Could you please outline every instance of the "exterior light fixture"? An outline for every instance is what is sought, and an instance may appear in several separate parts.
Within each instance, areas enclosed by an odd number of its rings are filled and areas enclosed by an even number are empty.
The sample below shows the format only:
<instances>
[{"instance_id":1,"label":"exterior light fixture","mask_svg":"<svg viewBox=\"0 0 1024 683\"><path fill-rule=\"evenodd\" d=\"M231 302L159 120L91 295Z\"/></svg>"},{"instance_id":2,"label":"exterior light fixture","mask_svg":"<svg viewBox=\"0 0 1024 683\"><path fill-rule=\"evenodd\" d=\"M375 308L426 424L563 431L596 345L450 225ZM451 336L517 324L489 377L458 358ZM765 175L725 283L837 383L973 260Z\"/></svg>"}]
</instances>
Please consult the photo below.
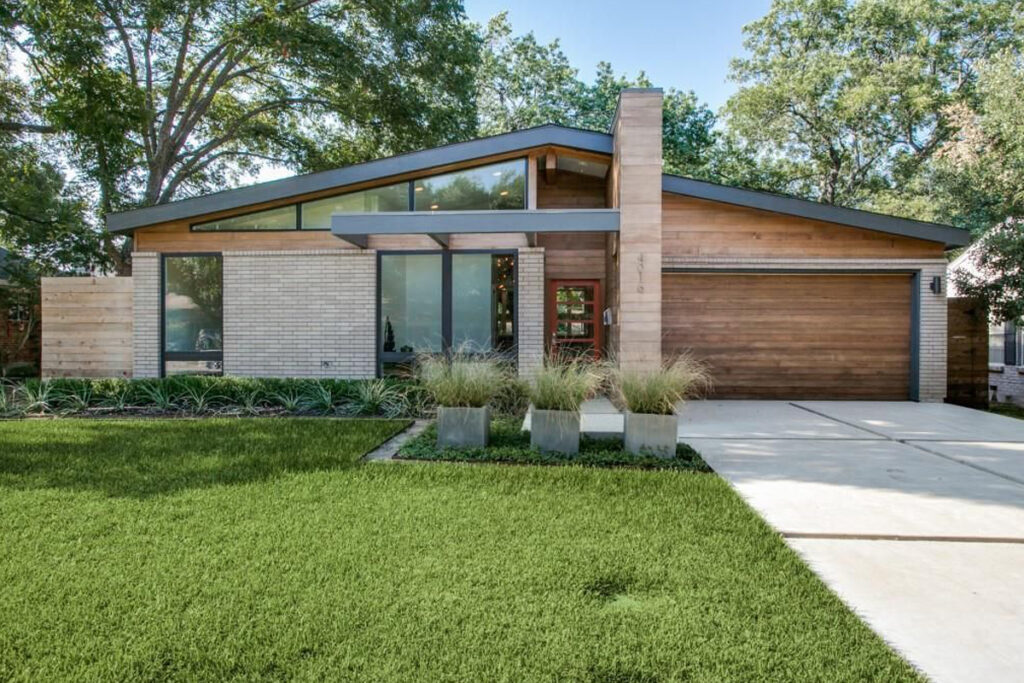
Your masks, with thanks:
<instances>
[{"instance_id":1,"label":"exterior light fixture","mask_svg":"<svg viewBox=\"0 0 1024 683\"><path fill-rule=\"evenodd\" d=\"M933 276L931 281L930 286L931 291L935 294L943 294L943 282L941 276Z\"/></svg>"}]
</instances>

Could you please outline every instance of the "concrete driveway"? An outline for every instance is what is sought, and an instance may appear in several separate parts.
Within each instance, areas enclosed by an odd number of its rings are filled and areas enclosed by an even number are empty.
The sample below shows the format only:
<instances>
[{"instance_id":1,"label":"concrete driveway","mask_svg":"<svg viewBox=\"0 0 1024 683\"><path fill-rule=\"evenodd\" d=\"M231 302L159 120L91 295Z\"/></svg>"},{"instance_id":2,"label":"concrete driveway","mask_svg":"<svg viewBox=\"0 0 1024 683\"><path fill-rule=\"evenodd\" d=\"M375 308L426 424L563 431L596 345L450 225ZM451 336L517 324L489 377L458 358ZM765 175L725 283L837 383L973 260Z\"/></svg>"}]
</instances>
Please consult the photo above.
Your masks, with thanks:
<instances>
[{"instance_id":1,"label":"concrete driveway","mask_svg":"<svg viewBox=\"0 0 1024 683\"><path fill-rule=\"evenodd\" d=\"M688 403L680 413L679 439L691 444L768 521L846 603L910 661L936 681L1021 681L1024 673L1024 421L948 405L886 402L814 402L708 401Z\"/></svg>"}]
</instances>

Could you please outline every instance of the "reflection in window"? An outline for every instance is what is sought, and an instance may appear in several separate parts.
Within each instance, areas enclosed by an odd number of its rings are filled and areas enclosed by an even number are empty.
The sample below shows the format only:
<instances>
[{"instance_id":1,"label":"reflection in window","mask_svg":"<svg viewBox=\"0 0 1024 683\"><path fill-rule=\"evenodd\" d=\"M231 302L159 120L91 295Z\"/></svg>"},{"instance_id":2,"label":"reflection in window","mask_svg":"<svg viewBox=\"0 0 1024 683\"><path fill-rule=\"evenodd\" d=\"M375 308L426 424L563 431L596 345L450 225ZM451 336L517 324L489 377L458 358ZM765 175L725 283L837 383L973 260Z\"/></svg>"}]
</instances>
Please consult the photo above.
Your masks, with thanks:
<instances>
[{"instance_id":1,"label":"reflection in window","mask_svg":"<svg viewBox=\"0 0 1024 683\"><path fill-rule=\"evenodd\" d=\"M222 274L221 259L216 256L176 256L164 258L163 328L165 372L219 372L219 362L222 357ZM216 363L216 367L202 363ZM189 366L182 361L192 362Z\"/></svg>"},{"instance_id":2,"label":"reflection in window","mask_svg":"<svg viewBox=\"0 0 1024 683\"><path fill-rule=\"evenodd\" d=\"M297 226L297 209L295 205L286 206L207 223L194 225L192 230L199 231L249 231L272 230L294 230Z\"/></svg>"},{"instance_id":3,"label":"reflection in window","mask_svg":"<svg viewBox=\"0 0 1024 683\"><path fill-rule=\"evenodd\" d=\"M330 230L331 215L337 213L357 213L409 211L408 182L394 185L366 190L304 203L302 205L302 230Z\"/></svg>"},{"instance_id":4,"label":"reflection in window","mask_svg":"<svg viewBox=\"0 0 1024 683\"><path fill-rule=\"evenodd\" d=\"M386 254L381 256L380 313L381 330L380 335L382 353L438 352L443 350L442 335L442 254Z\"/></svg>"},{"instance_id":5,"label":"reflection in window","mask_svg":"<svg viewBox=\"0 0 1024 683\"><path fill-rule=\"evenodd\" d=\"M419 211L500 210L525 208L526 165L523 159L509 161L455 172L414 181L414 210Z\"/></svg>"},{"instance_id":6,"label":"reflection in window","mask_svg":"<svg viewBox=\"0 0 1024 683\"><path fill-rule=\"evenodd\" d=\"M452 254L452 347L469 352L506 351L512 349L515 343L514 332L514 271L515 267L514 256L506 254L457 254Z\"/></svg>"}]
</instances>

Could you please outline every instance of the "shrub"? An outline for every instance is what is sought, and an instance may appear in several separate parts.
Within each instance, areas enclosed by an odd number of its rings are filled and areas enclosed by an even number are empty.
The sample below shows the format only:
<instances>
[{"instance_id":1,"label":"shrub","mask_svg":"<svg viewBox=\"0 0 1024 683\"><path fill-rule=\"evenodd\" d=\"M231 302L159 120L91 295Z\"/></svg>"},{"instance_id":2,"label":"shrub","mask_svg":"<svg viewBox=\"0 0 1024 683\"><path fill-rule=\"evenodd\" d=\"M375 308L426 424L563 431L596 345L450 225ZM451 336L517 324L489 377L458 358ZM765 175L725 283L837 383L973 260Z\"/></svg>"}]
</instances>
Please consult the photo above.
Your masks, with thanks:
<instances>
[{"instance_id":1,"label":"shrub","mask_svg":"<svg viewBox=\"0 0 1024 683\"><path fill-rule=\"evenodd\" d=\"M373 416L396 417L408 414L409 410L409 402L405 392L400 385L385 379L362 381L356 385L354 393L346 407L346 412L351 415L358 416Z\"/></svg>"},{"instance_id":2,"label":"shrub","mask_svg":"<svg viewBox=\"0 0 1024 683\"><path fill-rule=\"evenodd\" d=\"M53 385L50 381L34 379L29 379L15 391L16 400L21 404L21 408L24 412L41 414L53 412L56 407L56 398Z\"/></svg>"},{"instance_id":3,"label":"shrub","mask_svg":"<svg viewBox=\"0 0 1024 683\"><path fill-rule=\"evenodd\" d=\"M491 400L490 405L495 414L522 417L528 409L530 401L530 386L527 381L510 372L501 387L495 394Z\"/></svg>"},{"instance_id":4,"label":"shrub","mask_svg":"<svg viewBox=\"0 0 1024 683\"><path fill-rule=\"evenodd\" d=\"M529 385L529 396L534 408L544 410L557 410L577 412L584 401L592 397L601 385L603 377L600 367L591 361L575 358L559 358L553 357L546 360L543 367L536 372Z\"/></svg>"},{"instance_id":5,"label":"shrub","mask_svg":"<svg viewBox=\"0 0 1024 683\"><path fill-rule=\"evenodd\" d=\"M172 411L177 409L177 405L175 393L171 385L168 381L156 379L142 379L133 383L137 404L150 406L162 411Z\"/></svg>"},{"instance_id":6,"label":"shrub","mask_svg":"<svg viewBox=\"0 0 1024 683\"><path fill-rule=\"evenodd\" d=\"M676 404L700 394L711 387L711 378L705 363L684 354L665 361L659 369L649 370L636 370L611 367L608 372L613 401L622 409L635 413L674 415Z\"/></svg>"},{"instance_id":7,"label":"shrub","mask_svg":"<svg viewBox=\"0 0 1024 683\"><path fill-rule=\"evenodd\" d=\"M448 407L485 407L505 383L508 373L503 363L496 358L487 355L477 356L459 351L449 356L437 355L423 355L419 357L417 365L417 377L427 393L431 395L438 405Z\"/></svg>"}]
</instances>

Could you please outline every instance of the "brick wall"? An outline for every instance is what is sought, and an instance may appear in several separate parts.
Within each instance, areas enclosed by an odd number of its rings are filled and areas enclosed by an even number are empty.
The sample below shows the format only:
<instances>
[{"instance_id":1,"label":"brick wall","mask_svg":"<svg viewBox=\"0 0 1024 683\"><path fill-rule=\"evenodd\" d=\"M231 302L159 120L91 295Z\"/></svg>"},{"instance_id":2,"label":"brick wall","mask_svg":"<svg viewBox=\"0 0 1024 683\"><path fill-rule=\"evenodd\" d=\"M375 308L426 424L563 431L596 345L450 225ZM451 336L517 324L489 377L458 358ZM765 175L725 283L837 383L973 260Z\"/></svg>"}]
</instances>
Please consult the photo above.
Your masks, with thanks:
<instances>
[{"instance_id":1,"label":"brick wall","mask_svg":"<svg viewBox=\"0 0 1024 683\"><path fill-rule=\"evenodd\" d=\"M989 387L993 394L996 401L1003 403L1013 403L1024 407L1024 370L1023 366L998 366L998 369L990 369L988 376Z\"/></svg>"},{"instance_id":2,"label":"brick wall","mask_svg":"<svg viewBox=\"0 0 1024 683\"><path fill-rule=\"evenodd\" d=\"M255 376L365 378L375 376L375 321L376 253L372 251L326 250L321 251L263 252L227 252L223 254L224 276L224 374Z\"/></svg>"},{"instance_id":3,"label":"brick wall","mask_svg":"<svg viewBox=\"0 0 1024 683\"><path fill-rule=\"evenodd\" d=\"M544 315L544 301L545 291L544 268L545 252L543 248L519 248L518 253L518 309L517 313L518 335L518 358L519 372L521 376L528 377L543 363L545 326Z\"/></svg>"},{"instance_id":4,"label":"brick wall","mask_svg":"<svg viewBox=\"0 0 1024 683\"><path fill-rule=\"evenodd\" d=\"M932 276L945 276L946 260L872 259L822 259L687 257L670 256L663 259L663 267L682 267L715 270L796 270L807 269L816 271L842 269L920 271L919 288L920 309L918 351L919 362L918 389L919 401L940 402L946 396L947 378L947 305L945 293L937 294L930 290Z\"/></svg>"},{"instance_id":5,"label":"brick wall","mask_svg":"<svg viewBox=\"0 0 1024 683\"><path fill-rule=\"evenodd\" d=\"M152 252L135 252L132 256L133 310L133 335L132 340L134 377L157 377L160 373L159 331L160 327L160 255Z\"/></svg>"}]
</instances>

